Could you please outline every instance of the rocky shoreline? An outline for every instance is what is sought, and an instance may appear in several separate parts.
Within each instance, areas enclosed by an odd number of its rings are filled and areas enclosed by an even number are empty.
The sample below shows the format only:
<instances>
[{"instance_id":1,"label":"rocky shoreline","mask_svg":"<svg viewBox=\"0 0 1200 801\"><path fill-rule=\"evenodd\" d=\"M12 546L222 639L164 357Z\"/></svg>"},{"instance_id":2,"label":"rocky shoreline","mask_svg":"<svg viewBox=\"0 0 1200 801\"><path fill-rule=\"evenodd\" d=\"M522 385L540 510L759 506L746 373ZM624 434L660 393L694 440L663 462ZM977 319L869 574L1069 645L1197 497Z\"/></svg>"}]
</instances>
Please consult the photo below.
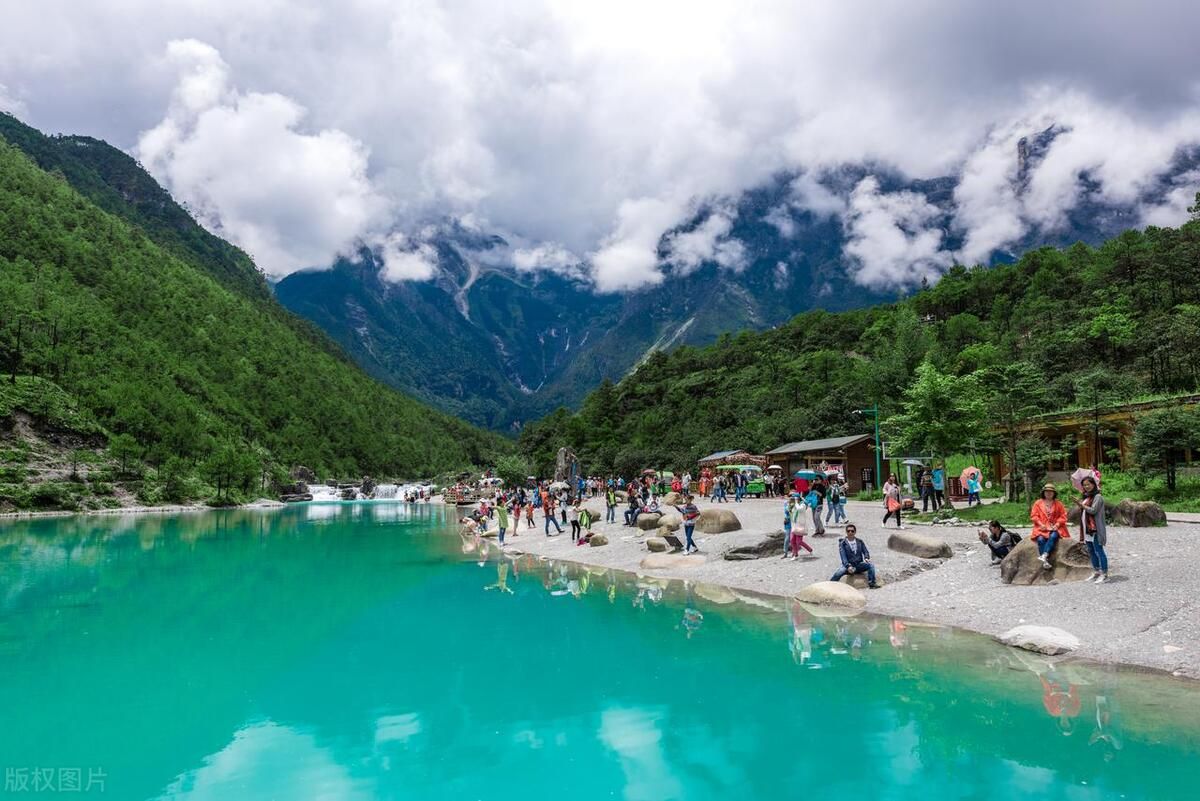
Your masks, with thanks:
<instances>
[{"instance_id":1,"label":"rocky shoreline","mask_svg":"<svg viewBox=\"0 0 1200 801\"><path fill-rule=\"evenodd\" d=\"M1099 586L1079 580L1079 565L1065 559L1060 568L1030 584L1005 584L971 526L924 526L906 529L904 541L921 543L919 548L889 541L896 528L882 528L878 504L851 502L847 511L869 548L883 587L866 591L862 611L970 630L999 638L1014 629L1049 628L1066 631L1075 657L1165 672L1176 677L1200 678L1200 604L1196 597L1196 579L1191 566L1200 554L1200 524L1178 523L1156 528L1110 527L1108 551L1112 567L1112 581ZM788 598L813 583L826 581L840 564L835 547L842 528L830 527L825 537L808 536L816 554L793 561L781 559L769 541L780 528L780 503L766 499L718 505L721 510L735 513L742 527L721 533L696 533L702 552L698 555L651 551L646 542L665 532L626 527L619 523L595 523L592 530L606 538L605 546L574 546L568 533L546 538L540 513L532 530L522 521L514 536L510 530L506 548L545 557L661 578L697 581L760 594ZM701 501L701 510L714 509L714 504ZM602 509L602 504L593 500L587 506Z\"/></svg>"}]
</instances>

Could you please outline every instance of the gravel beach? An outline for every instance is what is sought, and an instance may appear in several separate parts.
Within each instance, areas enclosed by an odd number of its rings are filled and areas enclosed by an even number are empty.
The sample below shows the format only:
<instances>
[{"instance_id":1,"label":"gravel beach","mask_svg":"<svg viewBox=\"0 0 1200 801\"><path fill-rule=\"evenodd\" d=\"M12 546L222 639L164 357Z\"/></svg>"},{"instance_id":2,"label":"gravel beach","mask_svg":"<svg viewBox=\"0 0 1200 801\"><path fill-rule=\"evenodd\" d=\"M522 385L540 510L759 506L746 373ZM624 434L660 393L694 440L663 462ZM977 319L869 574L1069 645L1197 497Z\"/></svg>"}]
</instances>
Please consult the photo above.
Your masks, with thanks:
<instances>
[{"instance_id":1,"label":"gravel beach","mask_svg":"<svg viewBox=\"0 0 1200 801\"><path fill-rule=\"evenodd\" d=\"M866 591L867 612L948 625L996 636L1020 624L1060 627L1081 640L1076 656L1154 669L1189 678L1200 678L1200 611L1194 565L1200 556L1200 523L1171 522L1164 528L1109 527L1110 582L1102 585L1078 582L1033 586L1005 585L976 536L977 526L908 525L908 531L934 536L950 545L954 555L950 559L924 560L887 549L887 537L896 528L881 526L882 508L877 504L851 501L847 514L868 546L884 587ZM825 537L808 536L816 555L792 561L774 557L740 561L725 560L723 554L735 547L753 544L781 528L782 502L776 499L749 499L741 503L713 504L699 500L701 510L716 507L734 511L743 526L739 532L696 535L703 553L673 560L669 567L644 568L641 561L649 554L644 540L655 534L616 524L595 523L591 530L608 535L608 546L574 546L568 534L546 538L540 513L536 515L537 528L530 529L522 522L515 538L509 535L506 549L663 578L686 579L777 596L790 596L810 583L829 579L840 564L836 550L842 527L830 527ZM594 499L587 506L603 509L602 502Z\"/></svg>"}]
</instances>

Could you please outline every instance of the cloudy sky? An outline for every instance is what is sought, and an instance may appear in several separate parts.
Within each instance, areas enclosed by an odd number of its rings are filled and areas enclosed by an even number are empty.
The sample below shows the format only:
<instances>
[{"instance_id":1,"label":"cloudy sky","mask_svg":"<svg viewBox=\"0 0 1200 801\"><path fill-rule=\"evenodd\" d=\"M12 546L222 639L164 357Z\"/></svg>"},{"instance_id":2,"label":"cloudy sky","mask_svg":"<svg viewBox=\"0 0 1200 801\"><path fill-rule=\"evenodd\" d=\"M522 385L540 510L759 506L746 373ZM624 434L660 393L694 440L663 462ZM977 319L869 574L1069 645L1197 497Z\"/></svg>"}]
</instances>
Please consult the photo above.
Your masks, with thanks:
<instances>
[{"instance_id":1,"label":"cloudy sky","mask_svg":"<svg viewBox=\"0 0 1200 801\"><path fill-rule=\"evenodd\" d=\"M1032 226L1053 227L1077 199L1081 172L1097 177L1108 200L1133 203L1165 171L1178 148L1200 142L1200 9L1193 0L991 2L982 0L843 0L823 2L756 0L441 0L44 0L25 4L9 0L0 29L0 105L45 131L94 134L130 151L209 226L246 248L272 277L321 266L362 241L381 248L391 278L419 280L431 276L430 230L449 219L503 234L515 244L510 261L519 269L583 270L603 292L635 289L710 260L738 270L746 253L730 233L737 195L783 172L794 176L791 205L842 219L857 282L869 285L904 284L959 259L970 262L1012 242ZM816 180L826 168L861 162L884 164L915 178L961 173L952 222L966 244L947 252L932 209L919 194L885 191L869 177L844 196L833 196ZM1066 128L1019 197L1012 189L1017 139L1054 123ZM1179 223L1200 176L1189 176L1164 201L1139 209L1145 222ZM709 215L695 232L662 238L702 207Z\"/></svg>"}]
</instances>

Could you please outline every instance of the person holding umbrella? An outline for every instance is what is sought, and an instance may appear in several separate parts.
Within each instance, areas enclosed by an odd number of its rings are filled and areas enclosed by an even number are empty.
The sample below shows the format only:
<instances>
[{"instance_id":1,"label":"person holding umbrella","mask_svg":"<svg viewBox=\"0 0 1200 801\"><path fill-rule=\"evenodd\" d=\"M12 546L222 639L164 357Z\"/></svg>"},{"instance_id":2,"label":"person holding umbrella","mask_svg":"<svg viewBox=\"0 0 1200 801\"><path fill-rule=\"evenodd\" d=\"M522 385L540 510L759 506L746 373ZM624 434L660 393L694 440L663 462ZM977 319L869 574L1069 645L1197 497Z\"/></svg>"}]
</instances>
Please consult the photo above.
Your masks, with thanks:
<instances>
[{"instance_id":1,"label":"person holding umbrella","mask_svg":"<svg viewBox=\"0 0 1200 801\"><path fill-rule=\"evenodd\" d=\"M1101 584L1108 580L1108 562L1105 549L1106 536L1105 504L1094 475L1087 471L1080 478L1076 485L1082 494L1082 498L1074 503L1081 509L1080 527L1083 540L1089 552L1094 573L1086 581ZM1075 476L1084 471L1078 471L1071 477L1074 483Z\"/></svg>"},{"instance_id":2,"label":"person holding umbrella","mask_svg":"<svg viewBox=\"0 0 1200 801\"><path fill-rule=\"evenodd\" d=\"M1030 516L1033 523L1032 537L1036 543L1039 551L1039 558L1045 570L1053 569L1048 558L1060 538L1070 538L1067 523L1067 513L1065 507L1057 497L1057 490L1053 483L1048 483L1043 486L1041 496L1032 506Z\"/></svg>"}]
</instances>

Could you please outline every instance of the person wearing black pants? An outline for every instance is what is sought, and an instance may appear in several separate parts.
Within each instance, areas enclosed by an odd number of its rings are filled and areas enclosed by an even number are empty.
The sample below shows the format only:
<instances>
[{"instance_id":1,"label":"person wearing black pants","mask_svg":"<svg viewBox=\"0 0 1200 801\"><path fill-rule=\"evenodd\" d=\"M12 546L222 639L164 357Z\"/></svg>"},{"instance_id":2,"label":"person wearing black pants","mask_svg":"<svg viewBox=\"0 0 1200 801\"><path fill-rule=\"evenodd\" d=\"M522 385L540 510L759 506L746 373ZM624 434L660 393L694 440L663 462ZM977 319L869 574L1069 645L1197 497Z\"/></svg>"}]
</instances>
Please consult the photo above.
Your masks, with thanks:
<instances>
[{"instance_id":1,"label":"person wearing black pants","mask_svg":"<svg viewBox=\"0 0 1200 801\"><path fill-rule=\"evenodd\" d=\"M886 511L881 524L885 525L893 515L897 525L897 527L902 527L901 516L901 508L897 508L894 510L890 510Z\"/></svg>"}]
</instances>

